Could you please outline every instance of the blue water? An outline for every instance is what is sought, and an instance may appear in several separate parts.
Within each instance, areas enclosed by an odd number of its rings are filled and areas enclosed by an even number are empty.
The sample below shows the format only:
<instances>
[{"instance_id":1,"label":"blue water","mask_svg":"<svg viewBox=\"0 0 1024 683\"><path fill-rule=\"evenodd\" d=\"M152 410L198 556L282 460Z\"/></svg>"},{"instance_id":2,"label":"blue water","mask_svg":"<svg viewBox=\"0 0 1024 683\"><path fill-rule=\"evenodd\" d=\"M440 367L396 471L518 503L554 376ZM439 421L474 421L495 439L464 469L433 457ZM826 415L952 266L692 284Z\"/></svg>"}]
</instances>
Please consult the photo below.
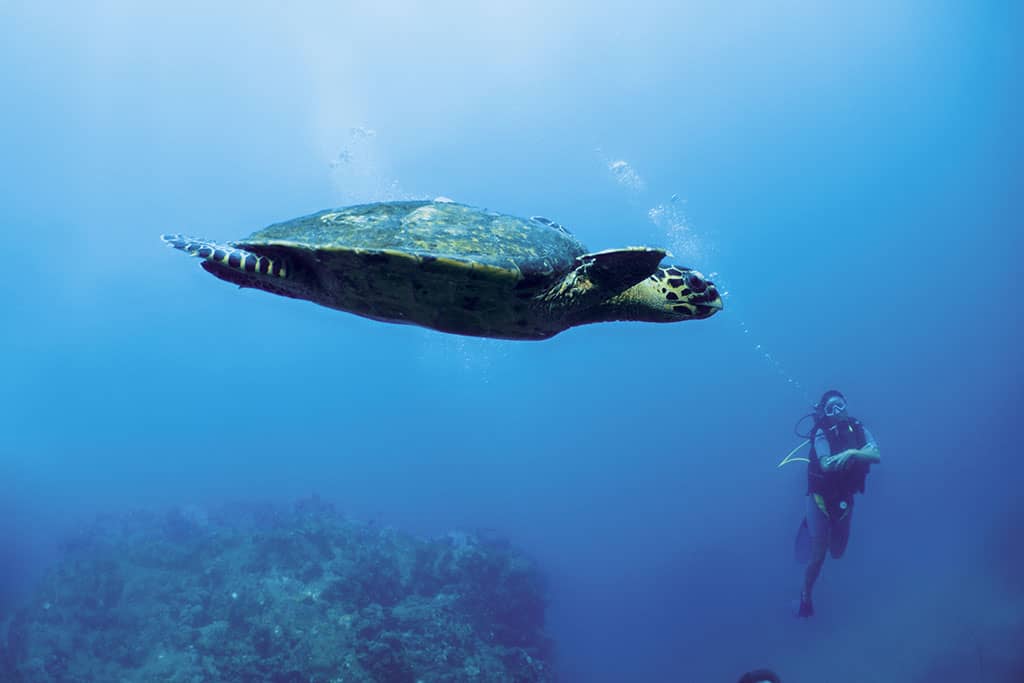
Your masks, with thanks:
<instances>
[{"instance_id":1,"label":"blue water","mask_svg":"<svg viewBox=\"0 0 1024 683\"><path fill-rule=\"evenodd\" d=\"M63 531L104 511L246 499L292 500L316 491L348 514L430 536L456 527L497 529L539 560L550 578L549 625L566 681L732 681L746 668L772 666L789 682L1014 680L1024 628L1024 516L1018 502L1024 468L1015 451L1024 376L1021 352L1022 12L996 3L862 3L849 8L783 5L671 8L669 3L324 3L299 10L279 6L105 3L62 8L10 1L0 6L0 210L4 256L0 276L0 610L9 611L56 555ZM481 340L374 322L216 281L157 237L177 231L223 240L328 206L439 195L512 214L550 216L595 250L636 243L669 246L678 262L709 272L727 293L725 311L710 320L672 325L625 323L588 326L537 344ZM791 425L829 387L840 388L880 442L882 457L858 503L847 557L827 562L815 594L818 616L803 623L788 613L801 579L790 551L805 499L803 469L775 465L798 442Z\"/></svg>"}]
</instances>

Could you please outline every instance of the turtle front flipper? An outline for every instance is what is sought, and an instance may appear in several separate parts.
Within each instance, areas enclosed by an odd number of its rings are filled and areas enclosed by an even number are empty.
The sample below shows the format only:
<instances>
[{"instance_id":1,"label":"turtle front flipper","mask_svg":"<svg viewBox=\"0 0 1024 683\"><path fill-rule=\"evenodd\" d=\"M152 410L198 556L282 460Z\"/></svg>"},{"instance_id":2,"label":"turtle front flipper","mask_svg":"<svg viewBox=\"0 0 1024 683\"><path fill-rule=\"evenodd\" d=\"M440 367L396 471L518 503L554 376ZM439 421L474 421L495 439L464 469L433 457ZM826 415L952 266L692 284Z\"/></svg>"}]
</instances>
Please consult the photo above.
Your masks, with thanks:
<instances>
[{"instance_id":1,"label":"turtle front flipper","mask_svg":"<svg viewBox=\"0 0 1024 683\"><path fill-rule=\"evenodd\" d=\"M652 274L666 254L664 250L645 247L628 247L584 254L577 257L571 270L540 297L543 300L566 307L590 306L623 292Z\"/></svg>"},{"instance_id":2,"label":"turtle front flipper","mask_svg":"<svg viewBox=\"0 0 1024 683\"><path fill-rule=\"evenodd\" d=\"M580 255L576 260L576 268L583 271L594 287L601 290L605 296L611 296L636 284L653 273L668 253L662 249L643 247L625 247Z\"/></svg>"},{"instance_id":3,"label":"turtle front flipper","mask_svg":"<svg viewBox=\"0 0 1024 683\"><path fill-rule=\"evenodd\" d=\"M165 234L160 237L168 245L205 261L204 269L207 263L248 275L264 275L286 279L289 275L289 270L283 261L260 255L229 245L223 245L200 239L188 237L178 234ZM214 272L211 268L206 268L209 272Z\"/></svg>"}]
</instances>

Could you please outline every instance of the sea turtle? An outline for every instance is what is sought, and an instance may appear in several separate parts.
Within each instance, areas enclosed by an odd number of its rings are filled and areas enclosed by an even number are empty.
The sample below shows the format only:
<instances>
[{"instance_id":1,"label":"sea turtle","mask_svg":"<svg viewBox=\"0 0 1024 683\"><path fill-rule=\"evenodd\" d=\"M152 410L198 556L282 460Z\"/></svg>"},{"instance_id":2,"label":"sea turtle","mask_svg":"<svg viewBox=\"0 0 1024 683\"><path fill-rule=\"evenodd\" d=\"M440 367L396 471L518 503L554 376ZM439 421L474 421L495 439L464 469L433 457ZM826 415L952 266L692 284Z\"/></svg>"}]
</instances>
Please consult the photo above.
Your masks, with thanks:
<instances>
[{"instance_id":1,"label":"sea turtle","mask_svg":"<svg viewBox=\"0 0 1024 683\"><path fill-rule=\"evenodd\" d=\"M439 199L431 201L395 201L331 209L269 226L240 241L223 244L177 235L162 235L167 244L202 259L202 267L216 277L238 285L305 300L377 320L418 325L449 333L519 340L542 340L576 325L617 320L673 322L710 317L724 305L714 285L694 269L658 266L667 252L658 248L632 247L589 253L563 226L541 217L523 219Z\"/></svg>"}]
</instances>

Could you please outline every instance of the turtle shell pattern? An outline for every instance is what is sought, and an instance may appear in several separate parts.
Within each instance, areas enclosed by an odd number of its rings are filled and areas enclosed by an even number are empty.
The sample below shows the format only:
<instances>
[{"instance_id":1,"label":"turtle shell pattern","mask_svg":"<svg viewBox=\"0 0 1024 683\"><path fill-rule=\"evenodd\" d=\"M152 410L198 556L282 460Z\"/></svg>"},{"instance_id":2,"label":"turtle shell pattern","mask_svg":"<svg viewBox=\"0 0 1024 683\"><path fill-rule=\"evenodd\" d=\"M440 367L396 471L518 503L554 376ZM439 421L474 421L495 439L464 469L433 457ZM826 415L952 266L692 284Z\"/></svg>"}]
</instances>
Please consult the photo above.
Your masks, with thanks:
<instances>
[{"instance_id":1,"label":"turtle shell pattern","mask_svg":"<svg viewBox=\"0 0 1024 683\"><path fill-rule=\"evenodd\" d=\"M268 281L239 282L378 320L411 323L453 333L521 339L545 339L566 326L553 312L530 299L569 272L586 249L564 228L544 218L523 219L450 202L428 201L405 201L363 205L324 211L266 227L233 245L255 253L289 261L292 283L283 289Z\"/></svg>"},{"instance_id":2,"label":"turtle shell pattern","mask_svg":"<svg viewBox=\"0 0 1024 683\"><path fill-rule=\"evenodd\" d=\"M404 201L362 205L323 211L292 220L271 225L236 243L240 247L256 251L270 246L329 253L350 251L367 252L402 253L426 258L447 259L467 265L478 264L521 274L526 281L542 280L568 272L577 257L586 252L585 248L565 228L544 218L523 219L452 202L422 201Z\"/></svg>"}]
</instances>

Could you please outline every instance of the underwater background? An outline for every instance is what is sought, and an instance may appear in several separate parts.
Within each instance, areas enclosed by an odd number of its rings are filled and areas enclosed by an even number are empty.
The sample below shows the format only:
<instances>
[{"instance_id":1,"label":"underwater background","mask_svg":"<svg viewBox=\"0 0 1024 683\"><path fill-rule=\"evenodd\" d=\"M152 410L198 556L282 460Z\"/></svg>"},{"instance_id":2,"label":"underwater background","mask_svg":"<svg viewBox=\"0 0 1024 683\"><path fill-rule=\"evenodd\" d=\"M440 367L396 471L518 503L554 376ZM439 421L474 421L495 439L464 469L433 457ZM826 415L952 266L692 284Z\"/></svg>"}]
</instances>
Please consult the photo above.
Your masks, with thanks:
<instances>
[{"instance_id":1,"label":"underwater background","mask_svg":"<svg viewBox=\"0 0 1024 683\"><path fill-rule=\"evenodd\" d=\"M1021 9L1011 3L695 4L624 2L218 4L97 2L50 5L0 3L0 210L4 259L0 274L0 623L5 624L55 561L67 531L101 514L256 500L287 504L315 493L346 515L428 538L460 528L498 534L534 559L548 581L546 624L562 681L734 681L746 668L771 667L789 682L1024 681L1024 467L1016 450L1022 400L1021 217L1024 162ZM725 310L709 320L673 325L615 323L574 328L544 343L475 339L380 323L216 281L158 239L166 231L229 241L268 224L333 206L439 196L517 216L550 216L594 250L636 244L667 246L675 262L701 269L725 291ZM804 467L776 465L799 441L792 426L828 388L839 388L879 441L883 459L858 499L848 554L825 564L810 621L791 616L802 573L791 552L805 502Z\"/></svg>"}]
</instances>

